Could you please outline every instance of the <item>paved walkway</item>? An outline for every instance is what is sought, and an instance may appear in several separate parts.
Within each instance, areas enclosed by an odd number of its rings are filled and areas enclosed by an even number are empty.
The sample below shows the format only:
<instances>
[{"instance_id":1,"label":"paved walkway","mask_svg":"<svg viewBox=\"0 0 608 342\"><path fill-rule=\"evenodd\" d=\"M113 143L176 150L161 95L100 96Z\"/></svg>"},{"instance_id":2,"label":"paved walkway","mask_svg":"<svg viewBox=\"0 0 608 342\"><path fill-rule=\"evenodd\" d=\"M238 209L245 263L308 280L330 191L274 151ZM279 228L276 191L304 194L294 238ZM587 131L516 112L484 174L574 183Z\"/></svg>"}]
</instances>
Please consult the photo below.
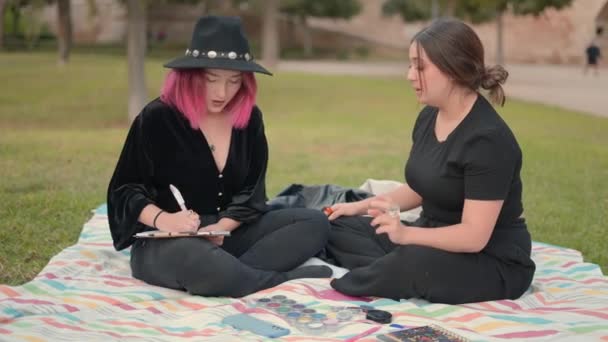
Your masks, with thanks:
<instances>
[{"instance_id":1,"label":"paved walkway","mask_svg":"<svg viewBox=\"0 0 608 342\"><path fill-rule=\"evenodd\" d=\"M608 67L601 70L598 78L590 74L583 76L581 67L569 66L508 64L507 69L510 75L505 88L507 95L515 98L547 104L588 113L594 115L608 117ZM390 62L360 62L308 61L281 61L276 69L280 71L294 71L333 74L367 75L393 77L405 77L406 63Z\"/></svg>"}]
</instances>

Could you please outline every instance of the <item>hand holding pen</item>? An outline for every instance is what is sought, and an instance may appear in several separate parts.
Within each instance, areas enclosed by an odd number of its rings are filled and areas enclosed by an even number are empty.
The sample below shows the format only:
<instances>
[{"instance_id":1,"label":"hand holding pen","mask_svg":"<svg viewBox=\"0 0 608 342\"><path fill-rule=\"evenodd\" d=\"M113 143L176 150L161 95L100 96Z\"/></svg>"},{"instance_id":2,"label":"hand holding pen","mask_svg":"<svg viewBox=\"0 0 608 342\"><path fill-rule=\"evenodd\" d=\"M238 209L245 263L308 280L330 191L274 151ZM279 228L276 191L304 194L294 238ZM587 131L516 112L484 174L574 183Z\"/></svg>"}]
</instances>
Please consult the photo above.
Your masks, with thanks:
<instances>
[{"instance_id":1,"label":"hand holding pen","mask_svg":"<svg viewBox=\"0 0 608 342\"><path fill-rule=\"evenodd\" d=\"M200 218L198 214L191 210L188 210L186 206L183 197L179 191L174 185L170 185L169 187L173 195L181 209L180 211L173 213L166 213L159 216L157 226L160 230L176 232L196 232L200 225Z\"/></svg>"},{"instance_id":2,"label":"hand holding pen","mask_svg":"<svg viewBox=\"0 0 608 342\"><path fill-rule=\"evenodd\" d=\"M170 184L169 187L177 202L183 212L187 210L185 204L183 197L178 189L174 185ZM223 244L224 236L204 236L213 243L219 246ZM221 229L216 229L218 224L212 224L198 230L203 231L208 231L223 230ZM200 221L198 221L197 230L200 225ZM198 220L198 216L195 212L194 214ZM189 212L194 213L190 209Z\"/></svg>"}]
</instances>

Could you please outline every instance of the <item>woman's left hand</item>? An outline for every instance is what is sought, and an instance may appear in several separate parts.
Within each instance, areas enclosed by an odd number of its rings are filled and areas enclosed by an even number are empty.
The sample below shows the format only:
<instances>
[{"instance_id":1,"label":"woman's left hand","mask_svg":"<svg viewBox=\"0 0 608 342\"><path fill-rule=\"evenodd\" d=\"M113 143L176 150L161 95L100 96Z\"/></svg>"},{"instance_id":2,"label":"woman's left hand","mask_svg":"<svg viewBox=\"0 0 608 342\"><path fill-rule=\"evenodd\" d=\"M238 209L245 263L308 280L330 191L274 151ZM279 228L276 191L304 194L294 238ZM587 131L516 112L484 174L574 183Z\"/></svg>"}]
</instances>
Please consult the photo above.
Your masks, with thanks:
<instances>
[{"instance_id":1,"label":"woman's left hand","mask_svg":"<svg viewBox=\"0 0 608 342\"><path fill-rule=\"evenodd\" d=\"M215 224L211 224L201 228L197 231L221 231L226 230L220 224L216 223ZM205 238L207 239L214 244L218 246L222 245L224 240L224 236L206 236Z\"/></svg>"},{"instance_id":2,"label":"woman's left hand","mask_svg":"<svg viewBox=\"0 0 608 342\"><path fill-rule=\"evenodd\" d=\"M396 244L406 244L407 227L401 223L399 215L389 210L391 203L383 198L378 198L370 203L370 207L368 210L368 214L375 218L369 223L374 227L376 227L376 234L381 234L386 233L391 241Z\"/></svg>"}]
</instances>

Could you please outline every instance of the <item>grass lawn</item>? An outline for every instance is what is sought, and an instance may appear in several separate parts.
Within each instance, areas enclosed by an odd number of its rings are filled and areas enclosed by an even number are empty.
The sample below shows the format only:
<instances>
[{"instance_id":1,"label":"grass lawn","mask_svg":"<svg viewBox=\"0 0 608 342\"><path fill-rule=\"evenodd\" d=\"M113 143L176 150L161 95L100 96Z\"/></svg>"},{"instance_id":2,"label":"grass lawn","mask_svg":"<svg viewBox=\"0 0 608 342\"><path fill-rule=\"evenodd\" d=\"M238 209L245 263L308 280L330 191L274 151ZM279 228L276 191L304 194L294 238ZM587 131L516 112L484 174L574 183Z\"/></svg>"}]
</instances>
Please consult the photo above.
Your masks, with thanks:
<instances>
[{"instance_id":1,"label":"grass lawn","mask_svg":"<svg viewBox=\"0 0 608 342\"><path fill-rule=\"evenodd\" d=\"M105 201L105 191L128 127L126 116L126 64L123 56L111 54L76 53L67 67L56 67L54 52L0 54L0 215L0 283L21 284L33 278L53 255L76 241L83 223L91 216L90 210ZM315 184L329 183L357 187L367 178L403 180L403 169L411 140L411 127L420 108L415 102L413 94L403 79L390 79L281 73L273 77L259 77L260 89L259 105L264 112L271 152L268 179L269 197L292 183ZM608 244L604 234L608 213L608 120L545 106L509 100L501 112L517 136L524 153L523 181L526 216L534 240L570 247L582 251L587 261L601 265L604 272L608 271ZM146 64L150 97L156 97L165 70L160 66L164 59L151 57Z\"/></svg>"}]
</instances>

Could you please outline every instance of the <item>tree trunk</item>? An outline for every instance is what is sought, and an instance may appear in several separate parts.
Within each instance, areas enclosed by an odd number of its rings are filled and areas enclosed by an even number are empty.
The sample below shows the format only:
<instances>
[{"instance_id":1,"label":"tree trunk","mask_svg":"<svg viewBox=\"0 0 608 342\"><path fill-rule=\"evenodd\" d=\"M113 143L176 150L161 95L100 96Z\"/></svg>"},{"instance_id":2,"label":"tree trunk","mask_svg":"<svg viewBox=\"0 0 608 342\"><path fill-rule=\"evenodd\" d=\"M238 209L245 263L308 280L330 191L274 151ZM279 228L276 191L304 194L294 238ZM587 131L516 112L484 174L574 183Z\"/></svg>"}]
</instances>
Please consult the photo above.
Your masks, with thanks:
<instances>
[{"instance_id":1,"label":"tree trunk","mask_svg":"<svg viewBox=\"0 0 608 342\"><path fill-rule=\"evenodd\" d=\"M5 12L7 5L7 0L0 0L0 50L4 50L4 22Z\"/></svg>"},{"instance_id":2,"label":"tree trunk","mask_svg":"<svg viewBox=\"0 0 608 342\"><path fill-rule=\"evenodd\" d=\"M278 0L265 0L264 3L263 18L262 41L262 58L265 64L269 67L274 67L277 63L279 59L279 43L278 20L279 4Z\"/></svg>"},{"instance_id":3,"label":"tree trunk","mask_svg":"<svg viewBox=\"0 0 608 342\"><path fill-rule=\"evenodd\" d=\"M313 54L313 48L312 33L310 28L308 25L307 18L304 16L298 16L302 34L302 41L301 41L304 54L307 57L311 57Z\"/></svg>"},{"instance_id":4,"label":"tree trunk","mask_svg":"<svg viewBox=\"0 0 608 342\"><path fill-rule=\"evenodd\" d=\"M71 10L70 0L58 0L57 4L58 26L58 55L59 59L58 61L60 65L64 65L68 63L72 44L72 33Z\"/></svg>"},{"instance_id":5,"label":"tree trunk","mask_svg":"<svg viewBox=\"0 0 608 342\"><path fill-rule=\"evenodd\" d=\"M455 12L457 1L458 0L447 0L445 15L449 17L453 17L455 16Z\"/></svg>"},{"instance_id":6,"label":"tree trunk","mask_svg":"<svg viewBox=\"0 0 608 342\"><path fill-rule=\"evenodd\" d=\"M439 0L432 0L431 3L431 17L432 19L436 19L439 17L440 13L440 11Z\"/></svg>"},{"instance_id":7,"label":"tree trunk","mask_svg":"<svg viewBox=\"0 0 608 342\"><path fill-rule=\"evenodd\" d=\"M19 28L21 17L21 11L19 7L15 4L14 3L11 7L12 15L13 15L12 36L17 37L19 33Z\"/></svg>"},{"instance_id":8,"label":"tree trunk","mask_svg":"<svg viewBox=\"0 0 608 342\"><path fill-rule=\"evenodd\" d=\"M217 1L218 11L220 13L224 15L230 14L230 13L234 12L234 6L233 2L223 0L225 1Z\"/></svg>"},{"instance_id":9,"label":"tree trunk","mask_svg":"<svg viewBox=\"0 0 608 342\"><path fill-rule=\"evenodd\" d=\"M145 78L145 70L144 66L146 50L146 25L146 5L144 0L127 0L127 45L129 97L128 106L128 116L131 122L147 102L147 92Z\"/></svg>"},{"instance_id":10,"label":"tree trunk","mask_svg":"<svg viewBox=\"0 0 608 342\"><path fill-rule=\"evenodd\" d=\"M504 65L504 51L503 47L504 43L503 35L504 31L503 18L503 12L499 11L497 14L496 19L497 40L496 51L496 63L499 65Z\"/></svg>"}]
</instances>

